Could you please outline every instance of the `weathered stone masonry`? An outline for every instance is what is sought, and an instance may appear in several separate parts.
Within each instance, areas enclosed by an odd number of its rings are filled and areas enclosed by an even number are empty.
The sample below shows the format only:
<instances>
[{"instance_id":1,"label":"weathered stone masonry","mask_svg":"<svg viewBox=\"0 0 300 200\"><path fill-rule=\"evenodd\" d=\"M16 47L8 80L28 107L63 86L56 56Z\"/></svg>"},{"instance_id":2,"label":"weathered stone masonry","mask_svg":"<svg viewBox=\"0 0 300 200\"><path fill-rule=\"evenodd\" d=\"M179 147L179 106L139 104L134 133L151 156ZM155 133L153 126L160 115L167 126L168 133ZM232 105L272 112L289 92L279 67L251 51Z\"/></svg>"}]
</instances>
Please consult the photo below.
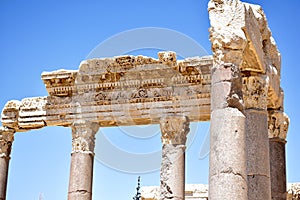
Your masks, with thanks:
<instances>
[{"instance_id":1,"label":"weathered stone masonry","mask_svg":"<svg viewBox=\"0 0 300 200\"><path fill-rule=\"evenodd\" d=\"M184 199L185 173L185 144L190 122L211 121L210 144L209 200L229 199L246 200L286 199L285 140L289 122L288 117L284 114L283 91L280 85L281 58L261 7L234 0L211 0L207 6L211 23L210 34L213 56L187 58L183 60L177 60L175 52L160 52L157 59L141 56L120 56L112 58L100 58L82 61L78 70L61 70L43 73L42 78L49 95L45 97L26 98L20 101L8 101L2 112L2 127L0 131L0 199L5 199L9 158L15 132L23 132L50 126L63 126L72 128L72 148L68 200L82 199L87 200L92 199L92 189L95 136L99 128L108 126L160 124L162 137L162 154L160 199Z\"/></svg>"}]
</instances>

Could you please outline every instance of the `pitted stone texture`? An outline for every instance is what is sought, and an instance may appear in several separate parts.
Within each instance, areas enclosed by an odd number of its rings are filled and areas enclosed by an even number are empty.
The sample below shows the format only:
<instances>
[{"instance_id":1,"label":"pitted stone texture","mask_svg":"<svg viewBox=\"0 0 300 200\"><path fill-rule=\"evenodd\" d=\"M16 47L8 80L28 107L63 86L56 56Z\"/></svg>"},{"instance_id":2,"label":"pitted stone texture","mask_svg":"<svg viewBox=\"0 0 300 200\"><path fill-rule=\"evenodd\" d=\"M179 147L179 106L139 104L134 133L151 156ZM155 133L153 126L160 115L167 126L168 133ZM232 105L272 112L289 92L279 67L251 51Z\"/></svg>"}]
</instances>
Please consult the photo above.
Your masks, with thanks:
<instances>
[{"instance_id":1,"label":"pitted stone texture","mask_svg":"<svg viewBox=\"0 0 300 200\"><path fill-rule=\"evenodd\" d=\"M170 52L160 52L158 53L158 57L159 61L165 64L171 65L169 64L175 64L177 60L176 55L176 53L174 52L168 51Z\"/></svg>"},{"instance_id":2,"label":"pitted stone texture","mask_svg":"<svg viewBox=\"0 0 300 200\"><path fill-rule=\"evenodd\" d=\"M287 194L288 192L287 196L287 200L300 200L300 183L290 183L292 184L288 184L287 191L288 191Z\"/></svg>"},{"instance_id":3,"label":"pitted stone texture","mask_svg":"<svg viewBox=\"0 0 300 200\"><path fill-rule=\"evenodd\" d=\"M0 200L5 200L6 198L7 183L8 173L9 164L10 156L12 145L14 138L14 130L6 128L7 127L0 127Z\"/></svg>"},{"instance_id":4,"label":"pitted stone texture","mask_svg":"<svg viewBox=\"0 0 300 200\"><path fill-rule=\"evenodd\" d=\"M95 135L99 129L99 125L96 123L87 122L83 120L78 120L73 124L72 129L72 153L76 153L80 152L83 153L94 154L95 140Z\"/></svg>"},{"instance_id":5,"label":"pitted stone texture","mask_svg":"<svg viewBox=\"0 0 300 200\"><path fill-rule=\"evenodd\" d=\"M270 167L271 187L271 192L272 200L286 200L287 196L286 189L286 170L285 147L285 143L279 141L275 138L271 138L269 139L270 157Z\"/></svg>"},{"instance_id":6,"label":"pitted stone texture","mask_svg":"<svg viewBox=\"0 0 300 200\"><path fill-rule=\"evenodd\" d=\"M94 153L95 139L95 135L99 128L98 124L89 122L82 120L77 120L72 127L72 152L71 157L70 176L69 183L68 200L92 200L92 193L93 171Z\"/></svg>"},{"instance_id":7,"label":"pitted stone texture","mask_svg":"<svg viewBox=\"0 0 300 200\"><path fill-rule=\"evenodd\" d=\"M212 111L210 137L210 147L209 192L209 198L213 200L226 199L246 200L247 198L246 157L244 149L245 149L245 116L237 108L226 108Z\"/></svg>"},{"instance_id":8,"label":"pitted stone texture","mask_svg":"<svg viewBox=\"0 0 300 200\"><path fill-rule=\"evenodd\" d=\"M161 135L162 143L165 144L181 144L185 145L186 141L186 137L189 131L190 131L189 124L189 120L187 117L183 116L166 116L161 119L160 124L162 136Z\"/></svg>"},{"instance_id":9,"label":"pitted stone texture","mask_svg":"<svg viewBox=\"0 0 300 200\"><path fill-rule=\"evenodd\" d=\"M2 124L3 126L11 128L17 130L19 129L19 125L18 121L19 115L19 111L21 104L21 102L16 100L10 100L12 101L8 101L4 107L4 108L2 111L1 117L2 119Z\"/></svg>"},{"instance_id":10,"label":"pitted stone texture","mask_svg":"<svg viewBox=\"0 0 300 200\"><path fill-rule=\"evenodd\" d=\"M0 127L0 158L6 158L6 159L10 157L11 150L13 141L14 141L14 135L15 131L12 129L11 129L4 127Z\"/></svg>"},{"instance_id":11,"label":"pitted stone texture","mask_svg":"<svg viewBox=\"0 0 300 200\"><path fill-rule=\"evenodd\" d=\"M45 72L41 75L50 96L44 97L40 97L26 98L21 101L11 101L7 103L2 113L2 125L14 129L18 132L41 128L47 126L71 126L77 119L83 119L94 122L106 127L124 125L139 125L158 124L162 116L173 114L178 114L188 116L191 121L208 121L210 118L210 88L211 84L210 70L212 63L212 56L186 58L183 60L176 60L176 54L173 52L159 52L160 60L143 56L119 56L111 58L100 58L83 61L80 65L78 70L60 70L52 72Z\"/></svg>"},{"instance_id":12,"label":"pitted stone texture","mask_svg":"<svg viewBox=\"0 0 300 200\"><path fill-rule=\"evenodd\" d=\"M162 144L163 142L162 151L162 158L160 176L160 200L170 199L179 200L184 200L185 176L185 151L186 147L185 144L187 135L190 129L189 126L189 119L185 116L166 116L161 119L160 124L162 136Z\"/></svg>"},{"instance_id":13,"label":"pitted stone texture","mask_svg":"<svg viewBox=\"0 0 300 200\"><path fill-rule=\"evenodd\" d=\"M71 159L70 176L69 185L68 196L68 200L92 200L92 189L93 171L93 167L94 157L92 154L88 154L79 152L72 154Z\"/></svg>"},{"instance_id":14,"label":"pitted stone texture","mask_svg":"<svg viewBox=\"0 0 300 200\"><path fill-rule=\"evenodd\" d=\"M266 80L266 77L252 76L248 77L243 77L243 96L245 105L245 109L253 108L256 109L266 110L268 102L267 101L268 92L268 88Z\"/></svg>"},{"instance_id":15,"label":"pitted stone texture","mask_svg":"<svg viewBox=\"0 0 300 200\"><path fill-rule=\"evenodd\" d=\"M252 200L262 200L271 199L270 171L269 148L268 130L267 123L267 111L260 111L252 109L245 109L246 123L246 139L247 161L248 189L248 198Z\"/></svg>"},{"instance_id":16,"label":"pitted stone texture","mask_svg":"<svg viewBox=\"0 0 300 200\"><path fill-rule=\"evenodd\" d=\"M212 76L212 82L211 93L212 97L217 97L211 100L211 108L212 110L225 108L229 107L238 108L239 110L243 110L243 103L242 84L242 80L240 72L239 67L231 63L227 63L219 65L215 63L211 70Z\"/></svg>"},{"instance_id":17,"label":"pitted stone texture","mask_svg":"<svg viewBox=\"0 0 300 200\"><path fill-rule=\"evenodd\" d=\"M267 200L271 199L271 192L270 183L270 178L263 175L250 175L252 176L248 176L248 199L251 200Z\"/></svg>"},{"instance_id":18,"label":"pitted stone texture","mask_svg":"<svg viewBox=\"0 0 300 200\"><path fill-rule=\"evenodd\" d=\"M181 144L163 144L162 151L162 160L160 176L160 200L170 199L179 200L184 200L185 175L185 145Z\"/></svg>"},{"instance_id":19,"label":"pitted stone texture","mask_svg":"<svg viewBox=\"0 0 300 200\"><path fill-rule=\"evenodd\" d=\"M284 142L286 141L287 133L289 125L289 121L290 121L288 117L284 112L280 111L273 110L269 110L268 125L268 132L269 138L276 138L280 139Z\"/></svg>"}]
</instances>

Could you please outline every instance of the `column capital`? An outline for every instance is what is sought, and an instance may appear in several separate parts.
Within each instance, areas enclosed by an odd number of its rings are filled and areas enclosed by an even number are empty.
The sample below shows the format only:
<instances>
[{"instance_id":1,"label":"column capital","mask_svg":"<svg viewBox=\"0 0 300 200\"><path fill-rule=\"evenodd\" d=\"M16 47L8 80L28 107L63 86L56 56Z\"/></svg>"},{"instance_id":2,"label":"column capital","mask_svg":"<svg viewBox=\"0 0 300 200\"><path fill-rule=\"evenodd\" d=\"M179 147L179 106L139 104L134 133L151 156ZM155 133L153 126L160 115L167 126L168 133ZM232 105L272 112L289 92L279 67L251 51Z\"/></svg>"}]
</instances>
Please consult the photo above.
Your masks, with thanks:
<instances>
[{"instance_id":1,"label":"column capital","mask_svg":"<svg viewBox=\"0 0 300 200\"><path fill-rule=\"evenodd\" d=\"M244 101L245 109L252 109L250 108L265 110L267 109L268 101L267 99L268 95L268 90L267 77L265 76L247 76L242 78L243 82L243 97Z\"/></svg>"},{"instance_id":2,"label":"column capital","mask_svg":"<svg viewBox=\"0 0 300 200\"><path fill-rule=\"evenodd\" d=\"M268 134L270 139L273 138L277 138L285 142L286 141L287 133L290 121L288 116L282 111L278 110L270 110L268 113Z\"/></svg>"},{"instance_id":3,"label":"column capital","mask_svg":"<svg viewBox=\"0 0 300 200\"><path fill-rule=\"evenodd\" d=\"M95 140L95 136L99 128L99 124L94 122L91 122L83 120L78 120L73 123L72 128L72 153L76 153L78 152L83 153L94 154Z\"/></svg>"},{"instance_id":4,"label":"column capital","mask_svg":"<svg viewBox=\"0 0 300 200\"><path fill-rule=\"evenodd\" d=\"M14 133L15 133L14 129L10 129L5 127L0 127L0 157L4 157L9 158L11 152L11 148L14 138Z\"/></svg>"},{"instance_id":5,"label":"column capital","mask_svg":"<svg viewBox=\"0 0 300 200\"><path fill-rule=\"evenodd\" d=\"M184 144L185 146L186 141L186 137L188 133L190 130L189 125L189 121L188 117L184 116L165 116L160 120L160 124L162 137L161 137L163 145L164 144Z\"/></svg>"}]
</instances>

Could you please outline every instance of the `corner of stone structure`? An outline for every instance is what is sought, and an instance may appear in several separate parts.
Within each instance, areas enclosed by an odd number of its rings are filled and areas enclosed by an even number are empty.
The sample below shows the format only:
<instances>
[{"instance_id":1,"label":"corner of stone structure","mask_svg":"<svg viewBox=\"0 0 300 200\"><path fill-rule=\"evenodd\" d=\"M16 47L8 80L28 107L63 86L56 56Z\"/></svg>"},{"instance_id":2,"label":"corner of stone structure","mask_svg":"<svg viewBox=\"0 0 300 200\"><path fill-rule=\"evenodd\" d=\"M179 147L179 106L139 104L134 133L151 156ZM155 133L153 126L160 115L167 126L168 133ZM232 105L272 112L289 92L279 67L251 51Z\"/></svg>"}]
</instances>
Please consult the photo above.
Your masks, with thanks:
<instances>
[{"instance_id":1,"label":"corner of stone structure","mask_svg":"<svg viewBox=\"0 0 300 200\"><path fill-rule=\"evenodd\" d=\"M19 129L19 125L18 121L20 108L21 104L21 101L13 100L11 100L6 103L2 111L1 116L2 125L5 127L11 128L12 129L17 130Z\"/></svg>"}]
</instances>

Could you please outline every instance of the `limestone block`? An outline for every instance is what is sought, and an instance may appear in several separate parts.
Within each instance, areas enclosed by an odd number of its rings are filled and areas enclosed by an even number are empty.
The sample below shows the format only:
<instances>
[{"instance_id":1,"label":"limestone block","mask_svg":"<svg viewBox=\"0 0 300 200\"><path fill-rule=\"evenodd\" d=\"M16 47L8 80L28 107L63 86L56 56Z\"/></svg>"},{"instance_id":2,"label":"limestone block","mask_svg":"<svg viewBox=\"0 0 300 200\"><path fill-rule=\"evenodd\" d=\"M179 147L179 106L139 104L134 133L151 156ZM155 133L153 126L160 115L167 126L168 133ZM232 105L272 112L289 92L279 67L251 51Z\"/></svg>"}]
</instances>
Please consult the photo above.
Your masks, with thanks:
<instances>
[{"instance_id":1,"label":"limestone block","mask_svg":"<svg viewBox=\"0 0 300 200\"><path fill-rule=\"evenodd\" d=\"M274 109L278 109L284 106L282 104L283 99L283 95L282 91L280 87L280 77L279 73L276 68L272 65L268 65L267 76L267 84L269 85L268 94L268 108Z\"/></svg>"},{"instance_id":2,"label":"limestone block","mask_svg":"<svg viewBox=\"0 0 300 200\"><path fill-rule=\"evenodd\" d=\"M43 72L42 75L41 75L49 95L60 96L70 96L74 90L73 86L74 86L75 79L77 75L77 70L66 70L63 69L52 72Z\"/></svg>"},{"instance_id":3,"label":"limestone block","mask_svg":"<svg viewBox=\"0 0 300 200\"><path fill-rule=\"evenodd\" d=\"M267 101L268 91L268 87L265 76L261 77L257 76L251 76L249 77L243 77L243 95L245 106L246 109L253 108L257 109L266 110L268 102Z\"/></svg>"},{"instance_id":4,"label":"limestone block","mask_svg":"<svg viewBox=\"0 0 300 200\"><path fill-rule=\"evenodd\" d=\"M11 128L16 130L19 129L18 119L19 117L19 111L21 104L21 102L16 100L12 100L8 102L7 102L3 110L2 111L1 117L2 119L2 124L3 126Z\"/></svg>"},{"instance_id":5,"label":"limestone block","mask_svg":"<svg viewBox=\"0 0 300 200\"><path fill-rule=\"evenodd\" d=\"M158 57L159 61L165 64L175 64L177 60L176 55L176 53L174 52L168 51L170 52L160 52L158 53Z\"/></svg>"},{"instance_id":6,"label":"limestone block","mask_svg":"<svg viewBox=\"0 0 300 200\"><path fill-rule=\"evenodd\" d=\"M211 27L210 31L211 35L210 37L213 49L222 48L230 49L235 50L240 49L244 49L246 44L246 38L244 33L241 28L245 26L245 10L244 6L241 2L237 0L231 1L215 1L211 0L208 4L209 17L210 21Z\"/></svg>"},{"instance_id":7,"label":"limestone block","mask_svg":"<svg viewBox=\"0 0 300 200\"><path fill-rule=\"evenodd\" d=\"M230 107L239 108L237 109L242 110L243 108L242 91L241 93L242 87L242 80L239 71L238 67L235 66L231 64L226 64L222 65L215 65L217 66L212 68L212 76L211 97L217 97L213 99L211 103L211 108L212 110Z\"/></svg>"},{"instance_id":8,"label":"limestone block","mask_svg":"<svg viewBox=\"0 0 300 200\"><path fill-rule=\"evenodd\" d=\"M246 11L245 16L245 25L243 29L248 40L249 41L244 52L243 57L243 65L241 66L241 70L244 71L255 71L263 73L267 72L266 71L266 67L264 61L263 43L262 38L261 32L258 21L257 20L253 12L252 7L253 6L245 6Z\"/></svg>"},{"instance_id":9,"label":"limestone block","mask_svg":"<svg viewBox=\"0 0 300 200\"><path fill-rule=\"evenodd\" d=\"M47 126L46 121L46 117L47 113L46 110L47 98L45 97L35 97L33 98L26 98L21 101L21 105L19 109L19 116L18 121L19 129L24 131L26 130L42 128L42 127Z\"/></svg>"}]
</instances>

